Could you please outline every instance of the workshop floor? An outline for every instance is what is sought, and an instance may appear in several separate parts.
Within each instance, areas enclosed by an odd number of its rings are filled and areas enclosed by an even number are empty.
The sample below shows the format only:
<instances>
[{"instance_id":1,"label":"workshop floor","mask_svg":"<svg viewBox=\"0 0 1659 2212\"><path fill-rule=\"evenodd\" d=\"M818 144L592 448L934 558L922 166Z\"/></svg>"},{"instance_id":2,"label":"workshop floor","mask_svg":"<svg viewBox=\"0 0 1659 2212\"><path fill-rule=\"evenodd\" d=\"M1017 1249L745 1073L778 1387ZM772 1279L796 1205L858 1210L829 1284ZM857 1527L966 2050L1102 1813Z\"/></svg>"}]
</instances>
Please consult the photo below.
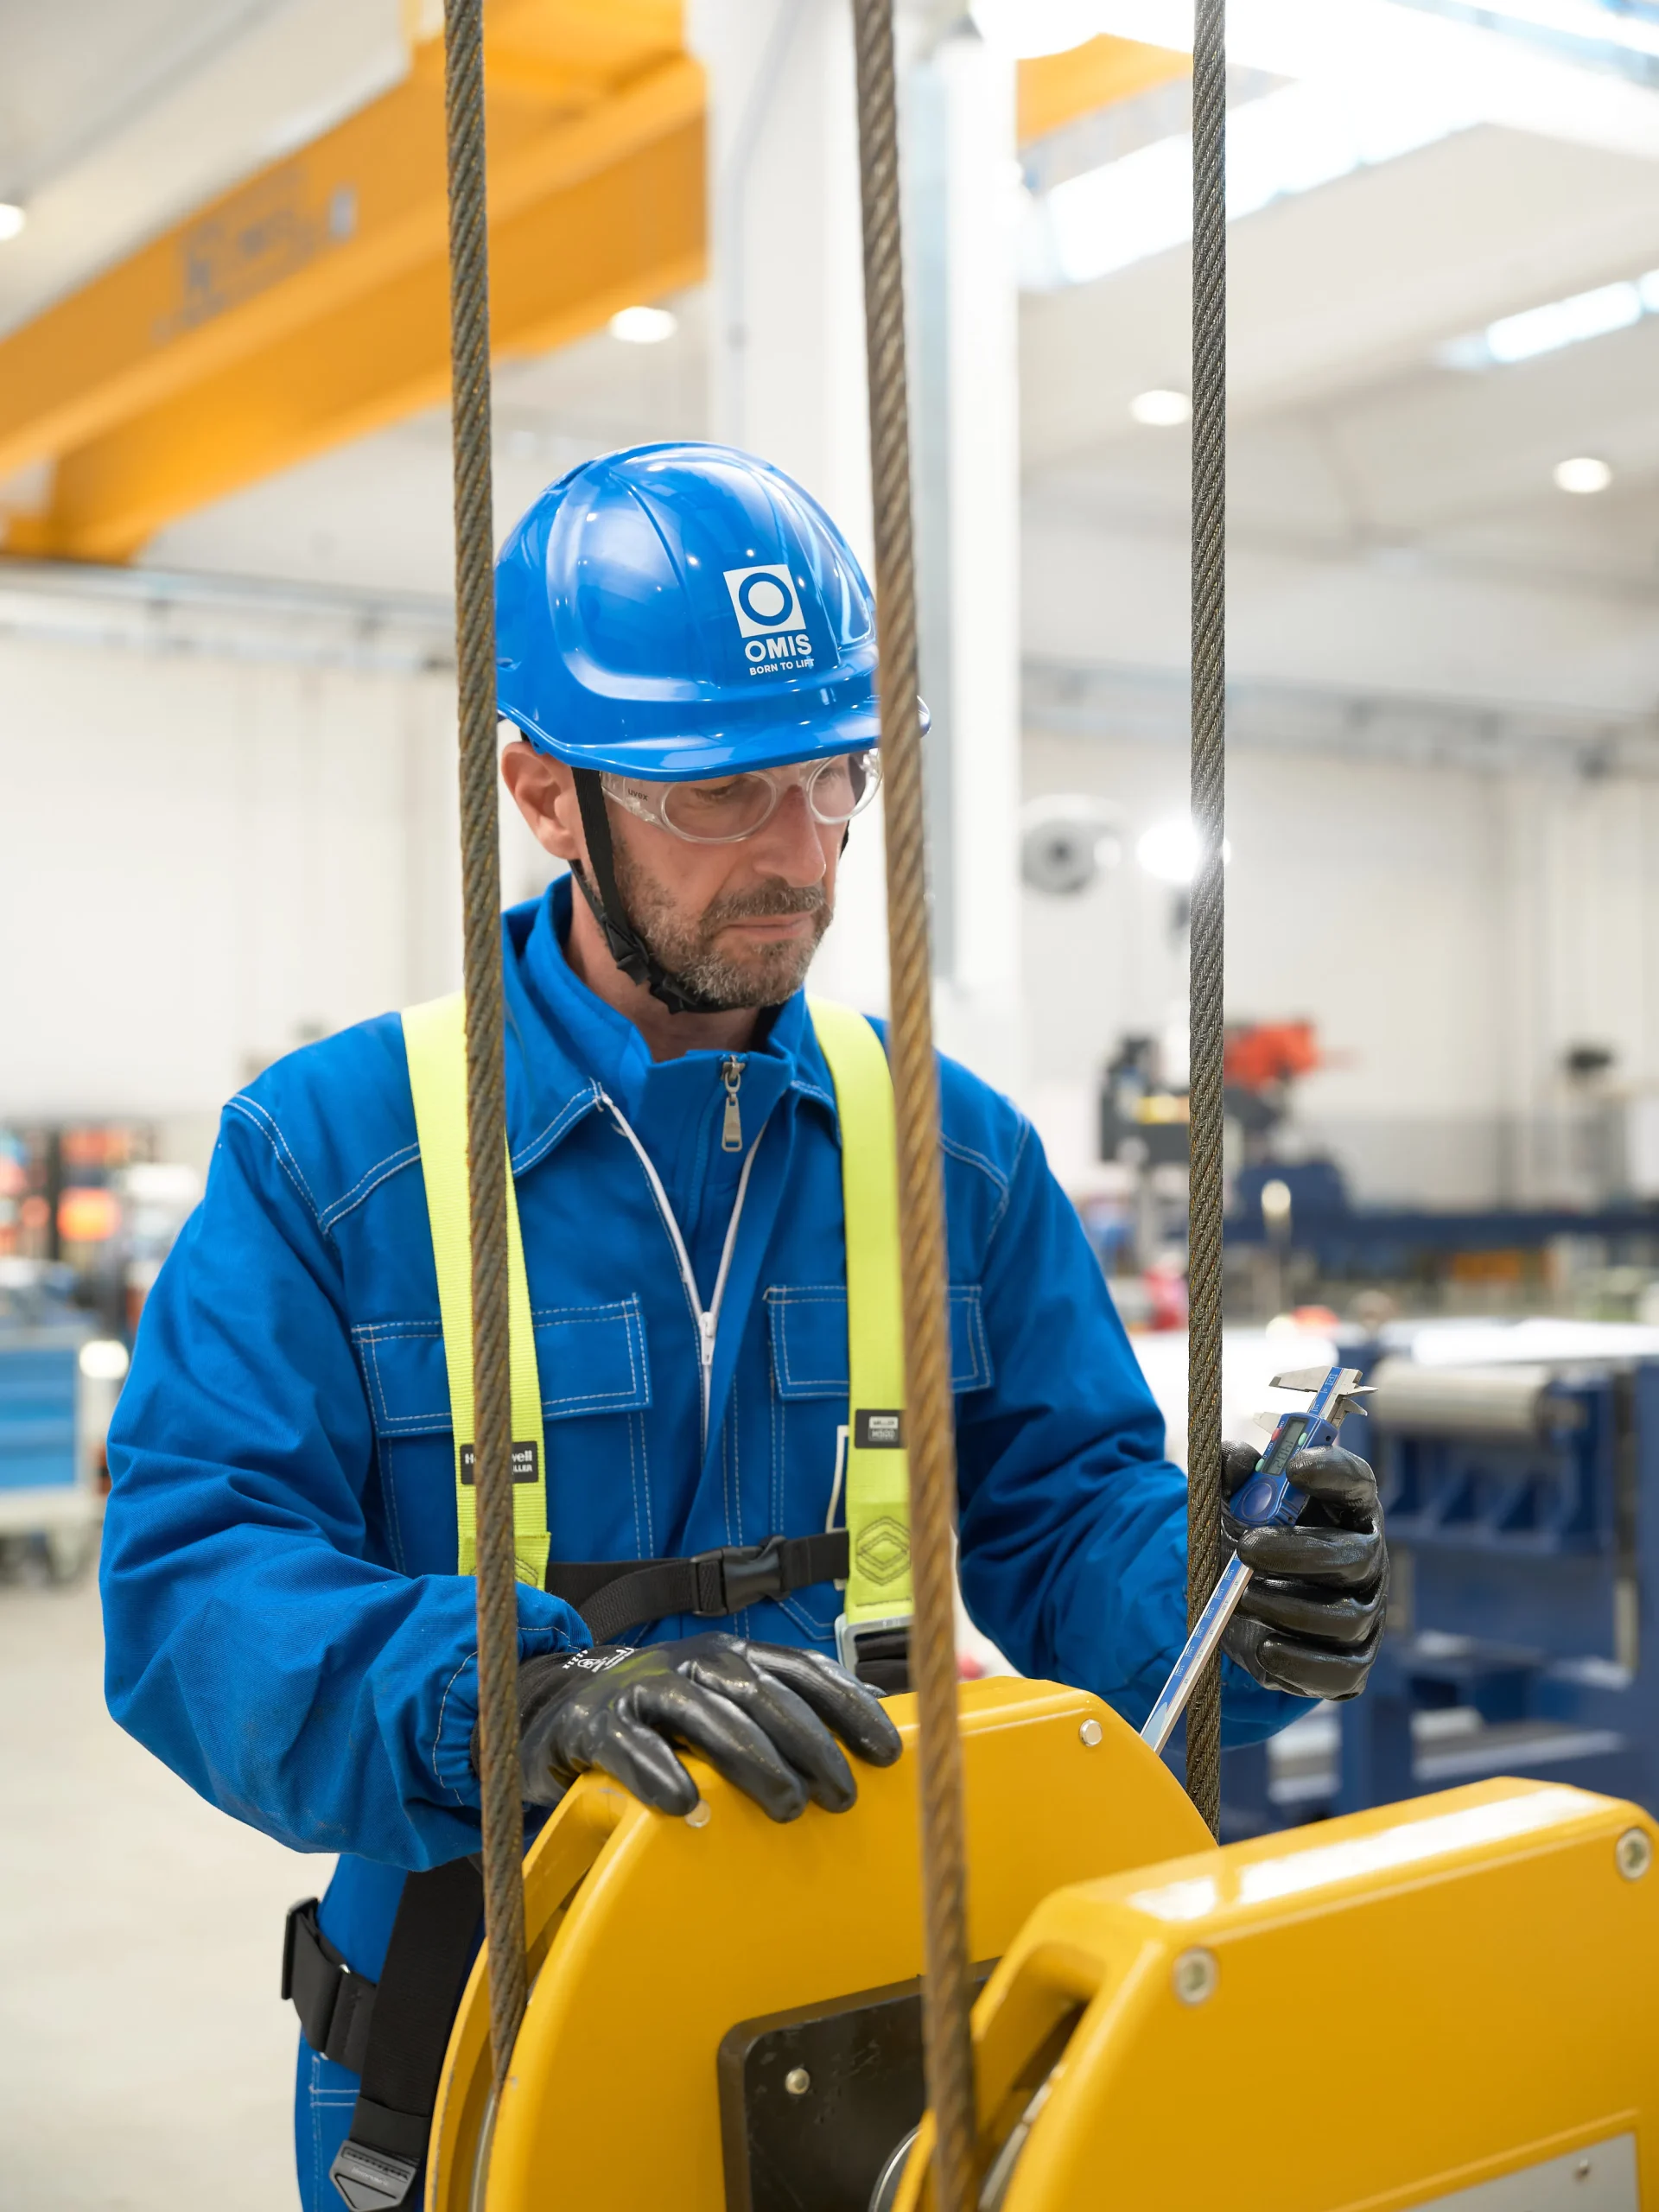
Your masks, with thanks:
<instances>
[{"instance_id":1,"label":"workshop floor","mask_svg":"<svg viewBox=\"0 0 1659 2212\"><path fill-rule=\"evenodd\" d=\"M322 1887L330 1862L294 1854L211 1809L113 1725L103 1706L101 1626L92 1576L67 1590L0 1581L0 2212L292 2212L295 2199L289 2126L295 2023L276 1996L283 1914L294 1898Z\"/></svg>"}]
</instances>

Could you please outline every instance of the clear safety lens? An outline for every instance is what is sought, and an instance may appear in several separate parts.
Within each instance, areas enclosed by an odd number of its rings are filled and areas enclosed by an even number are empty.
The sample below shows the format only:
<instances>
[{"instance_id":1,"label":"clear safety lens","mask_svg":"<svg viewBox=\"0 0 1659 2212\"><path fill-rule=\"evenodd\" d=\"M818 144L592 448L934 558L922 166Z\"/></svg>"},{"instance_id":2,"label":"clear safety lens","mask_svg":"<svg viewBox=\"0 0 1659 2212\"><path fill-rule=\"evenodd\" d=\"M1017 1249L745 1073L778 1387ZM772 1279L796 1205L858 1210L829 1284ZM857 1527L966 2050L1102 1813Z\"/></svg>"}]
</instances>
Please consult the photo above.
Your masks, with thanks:
<instances>
[{"instance_id":1,"label":"clear safety lens","mask_svg":"<svg viewBox=\"0 0 1659 2212\"><path fill-rule=\"evenodd\" d=\"M769 776L753 772L713 781L678 783L665 786L661 794L662 820L682 837L696 842L726 842L750 836L763 824L776 806L777 793Z\"/></svg>"},{"instance_id":2,"label":"clear safety lens","mask_svg":"<svg viewBox=\"0 0 1659 2212\"><path fill-rule=\"evenodd\" d=\"M837 757L822 764L807 785L809 802L816 819L830 825L846 823L865 808L879 786L880 775L880 757L874 750Z\"/></svg>"},{"instance_id":3,"label":"clear safety lens","mask_svg":"<svg viewBox=\"0 0 1659 2212\"><path fill-rule=\"evenodd\" d=\"M761 771L721 779L658 786L661 821L686 841L702 842L733 842L754 834L770 817L792 783L801 785L814 819L830 827L844 823L868 804L880 784L880 763L874 751L833 757L803 772Z\"/></svg>"}]
</instances>

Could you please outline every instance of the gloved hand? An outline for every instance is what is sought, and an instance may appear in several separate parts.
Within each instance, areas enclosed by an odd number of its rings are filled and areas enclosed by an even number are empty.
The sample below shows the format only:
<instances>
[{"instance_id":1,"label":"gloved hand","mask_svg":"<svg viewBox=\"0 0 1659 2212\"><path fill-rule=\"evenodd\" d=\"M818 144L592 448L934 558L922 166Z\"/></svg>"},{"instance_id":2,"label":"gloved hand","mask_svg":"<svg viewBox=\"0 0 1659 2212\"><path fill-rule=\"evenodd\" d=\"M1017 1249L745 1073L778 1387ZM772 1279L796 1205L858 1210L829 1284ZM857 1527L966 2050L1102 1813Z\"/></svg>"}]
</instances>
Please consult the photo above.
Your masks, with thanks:
<instances>
[{"instance_id":1,"label":"gloved hand","mask_svg":"<svg viewBox=\"0 0 1659 2212\"><path fill-rule=\"evenodd\" d=\"M831 1730L862 1760L886 1768L900 1757L901 1739L876 1696L842 1669L817 1654L712 1632L649 1647L608 1645L529 1659L520 1669L519 1692L524 1796L529 1803L556 1804L580 1772L598 1767L660 1812L683 1815L699 1802L696 1785L670 1745L679 1743L698 1753L779 1822L795 1820L810 1800L831 1812L845 1811L856 1801L856 1782Z\"/></svg>"},{"instance_id":2,"label":"gloved hand","mask_svg":"<svg viewBox=\"0 0 1659 2212\"><path fill-rule=\"evenodd\" d=\"M1389 1564L1376 1477L1367 1462L1336 1446L1325 1446L1294 1453L1285 1471L1309 1501L1294 1529L1243 1529L1224 1504L1223 1526L1253 1577L1223 1637L1223 1649L1266 1687L1307 1697L1344 1700L1361 1693L1382 1639L1389 1582ZM1221 1446L1224 1497L1230 1498L1253 1477L1260 1454L1255 1446L1233 1441Z\"/></svg>"}]
</instances>

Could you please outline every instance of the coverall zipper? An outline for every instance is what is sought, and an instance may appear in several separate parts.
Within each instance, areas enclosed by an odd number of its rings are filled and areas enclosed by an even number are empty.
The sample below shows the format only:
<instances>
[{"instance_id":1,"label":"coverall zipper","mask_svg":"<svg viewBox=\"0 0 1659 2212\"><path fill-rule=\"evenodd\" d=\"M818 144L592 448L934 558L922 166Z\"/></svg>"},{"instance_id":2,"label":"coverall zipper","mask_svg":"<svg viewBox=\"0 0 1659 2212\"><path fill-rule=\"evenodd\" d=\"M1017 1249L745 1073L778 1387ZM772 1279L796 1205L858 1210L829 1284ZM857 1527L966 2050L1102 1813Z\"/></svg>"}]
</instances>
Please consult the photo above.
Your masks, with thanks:
<instances>
[{"instance_id":1,"label":"coverall zipper","mask_svg":"<svg viewBox=\"0 0 1659 2212\"><path fill-rule=\"evenodd\" d=\"M736 1153L742 1149L742 1132L739 1098L744 1064L737 1056L728 1056L723 1063L721 1072L726 1095L721 1138L721 1150L728 1153Z\"/></svg>"},{"instance_id":2,"label":"coverall zipper","mask_svg":"<svg viewBox=\"0 0 1659 2212\"><path fill-rule=\"evenodd\" d=\"M660 1177L640 1139L613 1100L601 1089L599 1096L641 1162L671 1241L698 1336L702 1421L702 1449L706 1454L712 1401L712 1374L720 1314L747 1187L762 1129L750 1147L742 1166L722 1249L712 1298L706 1310L702 1304L685 1242ZM729 1058L721 1072L728 1088L726 1109L728 1129L735 1119L734 1085L728 1071L734 1064ZM742 1063L736 1062L740 1080Z\"/></svg>"}]
</instances>

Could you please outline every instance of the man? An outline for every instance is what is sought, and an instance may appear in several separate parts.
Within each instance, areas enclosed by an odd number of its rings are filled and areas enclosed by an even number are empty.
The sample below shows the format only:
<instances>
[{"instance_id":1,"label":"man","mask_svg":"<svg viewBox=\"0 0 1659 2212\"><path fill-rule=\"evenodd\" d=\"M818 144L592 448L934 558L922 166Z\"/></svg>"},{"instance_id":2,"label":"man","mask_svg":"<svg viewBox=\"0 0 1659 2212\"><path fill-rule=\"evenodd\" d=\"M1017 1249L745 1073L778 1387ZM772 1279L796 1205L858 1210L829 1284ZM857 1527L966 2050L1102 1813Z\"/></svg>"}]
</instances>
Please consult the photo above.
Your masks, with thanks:
<instances>
[{"instance_id":1,"label":"man","mask_svg":"<svg viewBox=\"0 0 1659 2212\"><path fill-rule=\"evenodd\" d=\"M830 518L778 470L721 448L664 445L595 461L543 494L510 538L499 565L499 711L517 728L502 772L530 828L570 873L505 919L508 1121L544 1453L522 1447L547 1521L536 1563L670 1561L671 1611L556 1563L544 1577L629 1632L599 1635L550 1586L519 1590L526 1802L543 1805L595 1764L669 1814L696 1802L674 1745L695 1746L779 1819L851 1803L856 1785L838 1744L885 1764L898 1742L874 1696L833 1665L848 1552L755 1550L835 1527L848 1463L899 1438L847 1423L862 1325L848 1294L855 1126L827 1016L810 1016L800 988L832 913L841 849L876 785L875 632L868 586ZM229 1103L206 1196L152 1293L111 1443L114 1476L104 1561L110 1703L117 1717L211 1801L299 1849L341 1853L313 1942L363 1978L379 1975L406 1871L459 1860L477 1848L476 1676L463 1414L446 1370L446 1342L464 1322L426 1201L444 1163L427 1132L419 1022L388 1015L296 1052ZM1091 1688L1138 1725L1184 1638L1184 1485L1099 1271L1029 1128L1011 1104L949 1061L941 1069L963 1596L975 1619L1021 1670ZM1228 1641L1226 1735L1239 1743L1282 1726L1301 1697L1355 1694L1380 1637L1386 1568L1374 1482L1361 1461L1329 1451L1293 1463L1320 1527L1246 1538L1258 1575ZM347 2069L302 2042L296 2137L305 2204L320 2208L358 2084ZM902 1571L903 1535L890 1518L886 1574Z\"/></svg>"}]
</instances>

